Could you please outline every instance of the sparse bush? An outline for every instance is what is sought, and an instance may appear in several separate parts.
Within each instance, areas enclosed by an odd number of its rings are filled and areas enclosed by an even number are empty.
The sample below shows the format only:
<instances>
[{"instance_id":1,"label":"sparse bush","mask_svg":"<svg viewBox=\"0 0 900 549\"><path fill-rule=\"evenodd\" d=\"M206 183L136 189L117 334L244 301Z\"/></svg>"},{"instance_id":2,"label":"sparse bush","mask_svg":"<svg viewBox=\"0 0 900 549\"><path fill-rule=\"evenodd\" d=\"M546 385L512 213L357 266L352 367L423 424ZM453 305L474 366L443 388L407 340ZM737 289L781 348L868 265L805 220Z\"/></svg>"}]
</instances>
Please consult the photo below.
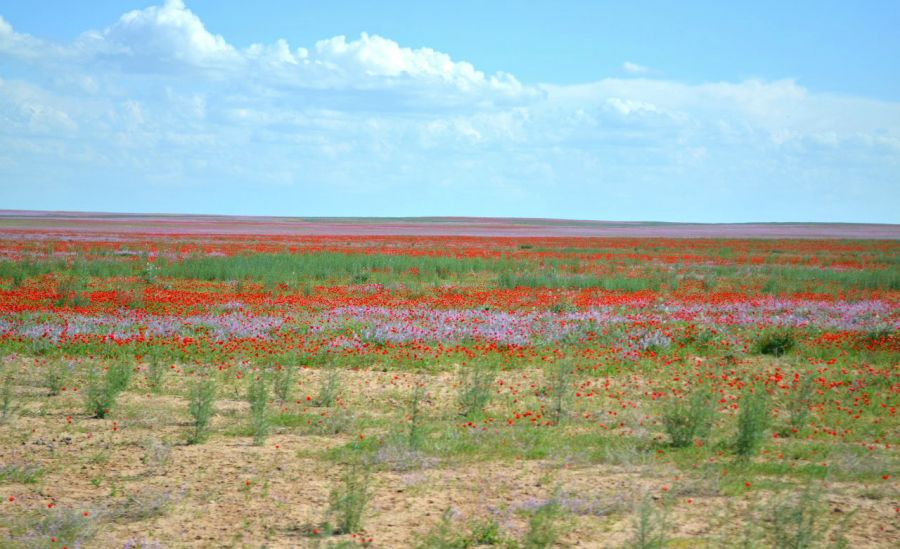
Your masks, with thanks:
<instances>
[{"instance_id":1,"label":"sparse bush","mask_svg":"<svg viewBox=\"0 0 900 549\"><path fill-rule=\"evenodd\" d=\"M13 377L10 366L5 368L0 368L0 422L4 422L9 419L14 410L13 403Z\"/></svg>"},{"instance_id":2,"label":"sparse bush","mask_svg":"<svg viewBox=\"0 0 900 549\"><path fill-rule=\"evenodd\" d=\"M328 513L329 519L333 521L331 529L334 534L347 534L359 531L362 527L365 507L370 496L369 489L369 471L359 466L352 466L343 474L341 486L331 491Z\"/></svg>"},{"instance_id":3,"label":"sparse bush","mask_svg":"<svg viewBox=\"0 0 900 549\"><path fill-rule=\"evenodd\" d=\"M670 527L665 509L659 510L654 507L652 501L649 497L645 497L639 504L634 522L635 533L628 546L637 549L660 549L666 546L668 542Z\"/></svg>"},{"instance_id":4,"label":"sparse bush","mask_svg":"<svg viewBox=\"0 0 900 549\"><path fill-rule=\"evenodd\" d=\"M778 432L780 436L788 436L801 430L804 426L809 415L809 407L815 388L815 378L811 375L805 375L801 380L798 387L792 392L787 404L786 409L788 416L786 425L781 428Z\"/></svg>"},{"instance_id":5,"label":"sparse bush","mask_svg":"<svg viewBox=\"0 0 900 549\"><path fill-rule=\"evenodd\" d=\"M782 356L789 352L795 345L795 339L793 333L785 328L773 328L764 331L757 337L753 347L758 354L770 355L778 357Z\"/></svg>"},{"instance_id":6,"label":"sparse bush","mask_svg":"<svg viewBox=\"0 0 900 549\"><path fill-rule=\"evenodd\" d=\"M195 382L191 389L190 394L189 411L194 420L194 429L188 439L188 444L196 444L204 442L207 438L209 433L209 422L214 410L216 390L216 383L214 378L207 378Z\"/></svg>"},{"instance_id":7,"label":"sparse bush","mask_svg":"<svg viewBox=\"0 0 900 549\"><path fill-rule=\"evenodd\" d=\"M458 402L464 416L469 417L482 411L491 399L492 384L494 379L493 372L487 368L480 366L461 367L459 371L459 387Z\"/></svg>"},{"instance_id":8,"label":"sparse bush","mask_svg":"<svg viewBox=\"0 0 900 549\"><path fill-rule=\"evenodd\" d=\"M144 283L148 285L153 285L156 281L159 273L159 269L155 262L147 261L141 270L141 278Z\"/></svg>"},{"instance_id":9,"label":"sparse bush","mask_svg":"<svg viewBox=\"0 0 900 549\"><path fill-rule=\"evenodd\" d=\"M715 416L715 404L709 393L700 388L696 388L690 396L683 399L674 399L666 408L663 413L663 426L671 438L671 445L677 448L689 446L696 440L705 440L709 433Z\"/></svg>"},{"instance_id":10,"label":"sparse bush","mask_svg":"<svg viewBox=\"0 0 900 549\"><path fill-rule=\"evenodd\" d=\"M425 392L424 386L417 384L412 393L410 405L410 415L408 439L408 444L411 449L416 449L420 447L423 435L421 427L421 414L420 405Z\"/></svg>"},{"instance_id":11,"label":"sparse bush","mask_svg":"<svg viewBox=\"0 0 900 549\"><path fill-rule=\"evenodd\" d=\"M157 489L143 489L138 492L129 496L108 509L107 514L110 519L132 522L142 521L157 517L164 516L167 512L172 502L172 494L166 491L161 491Z\"/></svg>"},{"instance_id":12,"label":"sparse bush","mask_svg":"<svg viewBox=\"0 0 900 549\"><path fill-rule=\"evenodd\" d=\"M28 484L35 483L44 475L44 469L34 463L27 462L25 463L10 463L0 466L0 483L11 482Z\"/></svg>"},{"instance_id":13,"label":"sparse bush","mask_svg":"<svg viewBox=\"0 0 900 549\"><path fill-rule=\"evenodd\" d=\"M116 362L107 369L106 381L110 388L117 393L124 391L128 388L133 371L132 366L125 362Z\"/></svg>"},{"instance_id":14,"label":"sparse bush","mask_svg":"<svg viewBox=\"0 0 900 549\"><path fill-rule=\"evenodd\" d=\"M149 437L142 443L143 453L141 460L143 464L157 471L162 471L169 462L171 455L171 445L161 440L154 437Z\"/></svg>"},{"instance_id":15,"label":"sparse bush","mask_svg":"<svg viewBox=\"0 0 900 549\"><path fill-rule=\"evenodd\" d=\"M267 415L267 408L269 396L266 381L263 375L258 375L251 379L248 391L247 398L251 408L251 427L253 434L253 441L255 445L262 445L267 437L269 428L269 423Z\"/></svg>"},{"instance_id":16,"label":"sparse bush","mask_svg":"<svg viewBox=\"0 0 900 549\"><path fill-rule=\"evenodd\" d=\"M276 396L282 403L288 402L290 400L294 377L294 373L293 366L285 366L276 369L273 376L273 389Z\"/></svg>"},{"instance_id":17,"label":"sparse bush","mask_svg":"<svg viewBox=\"0 0 900 549\"><path fill-rule=\"evenodd\" d=\"M571 365L568 361L561 361L556 365L551 382L551 397L552 399L549 414L554 424L559 425L566 415L566 410L571 391L570 380L572 374Z\"/></svg>"},{"instance_id":18,"label":"sparse bush","mask_svg":"<svg viewBox=\"0 0 900 549\"><path fill-rule=\"evenodd\" d=\"M101 419L106 417L114 405L119 394L127 388L132 371L130 365L123 362L115 362L110 366L101 380L96 368L92 367L88 376L87 385L85 393L86 404L88 412Z\"/></svg>"},{"instance_id":19,"label":"sparse bush","mask_svg":"<svg viewBox=\"0 0 900 549\"><path fill-rule=\"evenodd\" d=\"M338 369L334 367L330 367L327 372L322 375L317 396L314 401L314 404L319 407L332 407L335 403L340 391L340 373Z\"/></svg>"},{"instance_id":20,"label":"sparse bush","mask_svg":"<svg viewBox=\"0 0 900 549\"><path fill-rule=\"evenodd\" d=\"M88 301L86 297L87 283L86 278L79 275L66 275L59 277L57 283L57 293L56 306L72 306L79 307L87 305Z\"/></svg>"},{"instance_id":21,"label":"sparse bush","mask_svg":"<svg viewBox=\"0 0 900 549\"><path fill-rule=\"evenodd\" d=\"M557 500L553 499L545 503L530 513L528 524L528 529L522 541L522 547L525 549L544 549L550 547L554 544L561 534L561 529L559 523L562 509Z\"/></svg>"},{"instance_id":22,"label":"sparse bush","mask_svg":"<svg viewBox=\"0 0 900 549\"><path fill-rule=\"evenodd\" d=\"M478 546L495 546L512 548L519 546L505 534L495 519L491 517L486 519L470 521L466 524L454 524L454 513L453 509L446 509L442 515L441 521L423 536L416 546L417 549L465 549Z\"/></svg>"},{"instance_id":23,"label":"sparse bush","mask_svg":"<svg viewBox=\"0 0 900 549\"><path fill-rule=\"evenodd\" d=\"M157 356L151 356L148 364L146 377L151 390L153 393L158 394L162 391L164 375L167 369L165 363Z\"/></svg>"},{"instance_id":24,"label":"sparse bush","mask_svg":"<svg viewBox=\"0 0 900 549\"><path fill-rule=\"evenodd\" d=\"M330 412L319 416L319 418L310 425L308 431L311 433L321 435L334 435L347 432L355 425L356 420L355 415L343 408L337 408Z\"/></svg>"},{"instance_id":25,"label":"sparse bush","mask_svg":"<svg viewBox=\"0 0 900 549\"><path fill-rule=\"evenodd\" d=\"M821 487L810 484L801 491L779 496L773 499L762 517L766 524L760 535L767 546L794 549L806 549L816 547L844 548L849 546L844 534L854 514L853 512L845 514L842 520L835 522L829 515L827 506L823 500ZM828 534L833 527L833 533L829 541Z\"/></svg>"},{"instance_id":26,"label":"sparse bush","mask_svg":"<svg viewBox=\"0 0 900 549\"><path fill-rule=\"evenodd\" d=\"M44 368L43 373L43 383L49 392L49 396L54 396L59 395L69 376L71 368L70 364L59 360L55 360L47 363Z\"/></svg>"},{"instance_id":27,"label":"sparse bush","mask_svg":"<svg viewBox=\"0 0 900 549\"><path fill-rule=\"evenodd\" d=\"M737 432L734 444L734 451L740 459L748 459L757 452L762 442L764 433L769 425L769 399L764 387L760 385L744 393L740 403L740 408L737 421Z\"/></svg>"},{"instance_id":28,"label":"sparse bush","mask_svg":"<svg viewBox=\"0 0 900 549\"><path fill-rule=\"evenodd\" d=\"M8 547L81 547L95 536L97 531L97 512L85 513L81 510L56 507L47 509L43 509L22 517L9 528L8 539L11 543ZM56 538L56 542L51 544L51 538ZM7 546L0 541L0 546Z\"/></svg>"}]
</instances>

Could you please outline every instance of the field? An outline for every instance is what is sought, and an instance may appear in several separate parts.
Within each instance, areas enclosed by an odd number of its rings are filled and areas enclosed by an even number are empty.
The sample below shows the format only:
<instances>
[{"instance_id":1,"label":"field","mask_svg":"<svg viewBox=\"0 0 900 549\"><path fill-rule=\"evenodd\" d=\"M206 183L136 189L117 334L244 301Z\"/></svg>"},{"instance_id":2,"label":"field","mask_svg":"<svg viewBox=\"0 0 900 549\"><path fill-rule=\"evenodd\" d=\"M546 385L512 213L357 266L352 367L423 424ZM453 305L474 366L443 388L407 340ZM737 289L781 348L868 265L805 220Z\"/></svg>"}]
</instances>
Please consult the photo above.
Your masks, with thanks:
<instances>
[{"instance_id":1,"label":"field","mask_svg":"<svg viewBox=\"0 0 900 549\"><path fill-rule=\"evenodd\" d=\"M896 226L764 225L724 227L512 220L299 220L55 215L6 212L0 223L0 547L472 547L897 547L900 543L900 359L900 233Z\"/></svg>"}]
</instances>

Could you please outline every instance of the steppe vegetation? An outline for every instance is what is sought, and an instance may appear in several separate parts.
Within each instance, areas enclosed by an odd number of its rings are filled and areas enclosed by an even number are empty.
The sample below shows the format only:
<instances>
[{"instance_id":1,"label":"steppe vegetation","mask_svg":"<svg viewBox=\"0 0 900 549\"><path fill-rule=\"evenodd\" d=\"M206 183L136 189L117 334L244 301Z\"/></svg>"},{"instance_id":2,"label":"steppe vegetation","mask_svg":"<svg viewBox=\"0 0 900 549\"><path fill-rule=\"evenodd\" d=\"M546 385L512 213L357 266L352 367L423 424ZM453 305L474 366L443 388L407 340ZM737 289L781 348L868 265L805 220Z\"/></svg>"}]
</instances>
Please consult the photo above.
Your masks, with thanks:
<instances>
[{"instance_id":1,"label":"steppe vegetation","mask_svg":"<svg viewBox=\"0 0 900 549\"><path fill-rule=\"evenodd\" d=\"M0 242L0 547L157 546L426 547L732 547L896 547L900 542L900 422L896 416L900 387L900 245L897 241L484 237L101 235L8 230Z\"/></svg>"}]
</instances>

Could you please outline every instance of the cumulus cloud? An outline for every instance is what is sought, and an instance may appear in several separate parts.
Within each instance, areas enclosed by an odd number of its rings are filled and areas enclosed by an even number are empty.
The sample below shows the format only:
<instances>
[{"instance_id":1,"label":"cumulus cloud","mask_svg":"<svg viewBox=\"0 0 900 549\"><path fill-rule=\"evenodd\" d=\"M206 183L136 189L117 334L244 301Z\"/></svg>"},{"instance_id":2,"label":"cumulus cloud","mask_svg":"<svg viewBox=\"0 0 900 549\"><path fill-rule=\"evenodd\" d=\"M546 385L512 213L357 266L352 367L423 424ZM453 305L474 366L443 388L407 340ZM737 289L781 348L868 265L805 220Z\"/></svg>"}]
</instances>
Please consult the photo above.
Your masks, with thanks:
<instances>
[{"instance_id":1,"label":"cumulus cloud","mask_svg":"<svg viewBox=\"0 0 900 549\"><path fill-rule=\"evenodd\" d=\"M40 40L29 35L16 32L11 25L0 14L0 56L8 56L12 58L33 59L37 59L42 55L47 45Z\"/></svg>"},{"instance_id":2,"label":"cumulus cloud","mask_svg":"<svg viewBox=\"0 0 900 549\"><path fill-rule=\"evenodd\" d=\"M385 77L390 78L405 77L439 83L450 84L463 91L473 91L487 88L502 92L521 92L523 87L511 74L499 73L489 77L469 63L455 61L447 54L428 48L413 49L400 46L397 42L380 36L363 33L358 40L348 41L343 35L316 42L313 62L318 62L342 72L369 77Z\"/></svg>"},{"instance_id":3,"label":"cumulus cloud","mask_svg":"<svg viewBox=\"0 0 900 549\"><path fill-rule=\"evenodd\" d=\"M15 30L0 17L0 62L16 63L16 70L0 80L0 181L67 181L81 173L78 183L96 196L115 196L92 181L115 181L133 191L143 185L180 185L184 190L204 185L241 192L264 184L298 189L296 197L324 204L333 199L337 209L353 199L370 206L391 192L434 200L438 205L460 196L474 196L469 214L490 203L520 200L510 206L581 208L568 216L653 217L639 209L655 196L669 196L675 202L692 194L743 202L794 180L839 197L842 186L891 184L900 166L900 103L810 91L791 79L688 84L656 76L657 72L627 61L623 68L630 76L569 85L522 83L512 75L480 71L472 62L429 48L409 48L387 37L364 33L354 39L343 35L295 46L286 39L236 48L178 0L126 13L103 30L88 31L71 43L52 43ZM607 204L620 213L590 213L590 204ZM680 185L676 199L665 193L673 185ZM579 196L578 205L564 204L566 197Z\"/></svg>"},{"instance_id":4,"label":"cumulus cloud","mask_svg":"<svg viewBox=\"0 0 900 549\"><path fill-rule=\"evenodd\" d=\"M270 83L312 89L358 89L388 88L401 91L406 87L417 88L430 87L463 95L484 97L486 93L495 94L494 99L529 96L537 93L535 89L523 86L514 76L502 72L490 75L478 70L470 62L453 60L448 54L429 48L407 48L388 38L363 33L356 39L338 36L316 42L312 49L293 47L284 38L270 44L257 43L243 49L235 48L222 36L209 31L199 17L180 0L168 0L162 5L126 12L112 25L102 30L85 32L73 44L49 46L27 35L17 33L0 17L0 52L21 57L41 58L45 62L74 61L83 65L104 65L128 72L161 73L201 70L218 78L244 79L249 74L267 79Z\"/></svg>"},{"instance_id":5,"label":"cumulus cloud","mask_svg":"<svg viewBox=\"0 0 900 549\"><path fill-rule=\"evenodd\" d=\"M165 4L125 13L116 23L101 32L88 32L82 38L82 44L96 49L97 55L117 56L133 59L135 64L182 63L198 66L223 66L240 61L239 53L220 36L210 33L199 18L185 6L182 0L166 0Z\"/></svg>"}]
</instances>

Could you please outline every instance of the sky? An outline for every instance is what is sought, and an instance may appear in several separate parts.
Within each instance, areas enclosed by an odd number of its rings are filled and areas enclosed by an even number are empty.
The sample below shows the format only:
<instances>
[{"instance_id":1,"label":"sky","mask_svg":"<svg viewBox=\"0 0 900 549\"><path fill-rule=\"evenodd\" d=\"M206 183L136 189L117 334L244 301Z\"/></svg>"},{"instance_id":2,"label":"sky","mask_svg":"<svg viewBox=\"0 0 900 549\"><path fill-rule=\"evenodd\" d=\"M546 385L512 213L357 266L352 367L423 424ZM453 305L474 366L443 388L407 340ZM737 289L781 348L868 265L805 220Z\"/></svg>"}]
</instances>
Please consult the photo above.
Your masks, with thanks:
<instances>
[{"instance_id":1,"label":"sky","mask_svg":"<svg viewBox=\"0 0 900 549\"><path fill-rule=\"evenodd\" d=\"M474 1L430 2L159 0L128 1L0 0L0 209L16 209L308 216L485 216L704 222L795 221L900 223L900 32L900 2L767 2L534 2Z\"/></svg>"}]
</instances>

